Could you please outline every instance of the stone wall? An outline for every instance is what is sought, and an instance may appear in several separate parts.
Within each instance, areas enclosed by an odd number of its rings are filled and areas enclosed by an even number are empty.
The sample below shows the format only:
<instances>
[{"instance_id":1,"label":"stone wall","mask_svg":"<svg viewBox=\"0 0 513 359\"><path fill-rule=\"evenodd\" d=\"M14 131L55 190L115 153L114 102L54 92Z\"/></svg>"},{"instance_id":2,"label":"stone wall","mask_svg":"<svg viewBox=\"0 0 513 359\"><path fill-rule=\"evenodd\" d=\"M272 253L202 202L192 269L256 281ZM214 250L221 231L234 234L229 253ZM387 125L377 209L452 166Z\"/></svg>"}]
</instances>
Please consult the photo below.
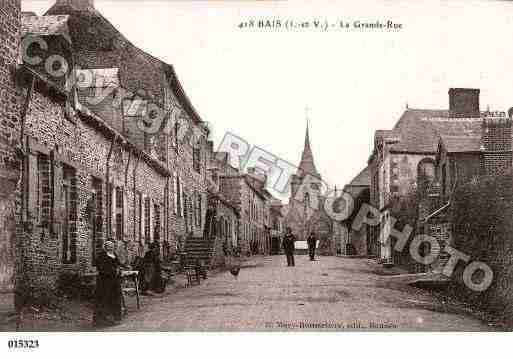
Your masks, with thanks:
<instances>
[{"instance_id":1,"label":"stone wall","mask_svg":"<svg viewBox=\"0 0 513 359\"><path fill-rule=\"evenodd\" d=\"M20 0L5 0L0 3L0 296L8 295L13 292L15 286L16 248L16 223L15 219L16 205L15 189L19 180L20 170L20 165L13 149L18 145L20 117L20 105L15 86L14 72L17 58L19 43L20 17ZM13 303L10 298L0 302Z\"/></svg>"},{"instance_id":2,"label":"stone wall","mask_svg":"<svg viewBox=\"0 0 513 359\"><path fill-rule=\"evenodd\" d=\"M215 233L214 250L212 261L213 266L220 266L225 265L225 250L232 250L233 248L238 246L238 216L234 208L225 201L223 200L217 200L217 214L216 218L217 220Z\"/></svg>"},{"instance_id":3,"label":"stone wall","mask_svg":"<svg viewBox=\"0 0 513 359\"><path fill-rule=\"evenodd\" d=\"M112 238L117 245L117 251L122 261L130 264L137 255L143 255L146 245L153 240L164 240L164 230L163 223L167 175L158 163L132 148L122 138L112 141L114 133L101 126L102 120L78 110L71 118L66 112L65 98L57 96L42 83L37 83L26 121L27 127L26 134L29 138L27 176L26 211L23 215L27 220L29 229L23 232L25 274L30 289L47 291L55 289L60 275L66 272L83 274L94 270L94 252L99 250L104 240ZM48 173L40 163L46 163L51 167ZM50 179L48 189L44 183ZM50 213L44 217L45 209Z\"/></svg>"},{"instance_id":4,"label":"stone wall","mask_svg":"<svg viewBox=\"0 0 513 359\"><path fill-rule=\"evenodd\" d=\"M269 210L269 206L264 197L253 188L247 181L243 175L239 176L221 177L221 191L228 201L234 204L240 214L238 231L239 235L239 246L243 254L251 253L251 244L256 242L258 246L257 252L261 254L267 249L266 244L267 238L265 226L266 222L265 212Z\"/></svg>"}]
</instances>

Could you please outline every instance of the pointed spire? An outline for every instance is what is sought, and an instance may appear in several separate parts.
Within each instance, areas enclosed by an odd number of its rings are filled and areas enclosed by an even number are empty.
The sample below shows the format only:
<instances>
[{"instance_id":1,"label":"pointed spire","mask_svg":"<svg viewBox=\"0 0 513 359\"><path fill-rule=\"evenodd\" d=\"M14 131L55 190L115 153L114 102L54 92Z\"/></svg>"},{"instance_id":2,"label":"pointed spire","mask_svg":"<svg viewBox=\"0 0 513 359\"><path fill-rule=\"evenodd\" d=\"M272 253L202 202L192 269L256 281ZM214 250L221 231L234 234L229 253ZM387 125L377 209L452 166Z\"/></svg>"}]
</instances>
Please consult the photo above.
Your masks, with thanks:
<instances>
[{"instance_id":1,"label":"pointed spire","mask_svg":"<svg viewBox=\"0 0 513 359\"><path fill-rule=\"evenodd\" d=\"M309 125L308 110L308 106L305 110L306 114L306 130L304 148L302 154L301 161L299 165L299 170L301 173L301 175L310 174L319 177L321 176L318 173L315 165L312 151L311 151L309 135Z\"/></svg>"}]
</instances>

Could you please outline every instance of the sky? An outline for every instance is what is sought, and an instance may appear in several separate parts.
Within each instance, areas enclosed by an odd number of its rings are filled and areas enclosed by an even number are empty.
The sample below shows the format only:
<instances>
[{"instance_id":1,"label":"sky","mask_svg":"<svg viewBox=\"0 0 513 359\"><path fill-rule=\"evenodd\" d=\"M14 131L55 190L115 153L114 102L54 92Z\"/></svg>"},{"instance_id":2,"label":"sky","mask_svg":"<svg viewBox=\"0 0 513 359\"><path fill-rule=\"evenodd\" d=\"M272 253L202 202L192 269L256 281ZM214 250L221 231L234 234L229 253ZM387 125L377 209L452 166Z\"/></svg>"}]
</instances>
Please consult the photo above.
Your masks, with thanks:
<instances>
[{"instance_id":1,"label":"sky","mask_svg":"<svg viewBox=\"0 0 513 359\"><path fill-rule=\"evenodd\" d=\"M95 0L95 7L136 46L174 66L183 87L201 118L212 124L215 146L219 144L227 130L291 163L298 165L303 147L308 109L311 144L318 171L330 186L342 187L364 168L372 150L374 130L392 128L406 107L448 109L448 90L452 87L481 88L481 109L505 111L513 105L513 73L510 69L513 62L513 3L499 2L330 1L108 1ZM318 20L330 23L349 22L350 29L333 28L327 31L308 29L240 29L238 24L251 20L263 19L300 22ZM354 22L387 22L402 23L402 29L393 31L353 28ZM42 0L32 1L22 0L22 10L42 14L54 2Z\"/></svg>"}]
</instances>

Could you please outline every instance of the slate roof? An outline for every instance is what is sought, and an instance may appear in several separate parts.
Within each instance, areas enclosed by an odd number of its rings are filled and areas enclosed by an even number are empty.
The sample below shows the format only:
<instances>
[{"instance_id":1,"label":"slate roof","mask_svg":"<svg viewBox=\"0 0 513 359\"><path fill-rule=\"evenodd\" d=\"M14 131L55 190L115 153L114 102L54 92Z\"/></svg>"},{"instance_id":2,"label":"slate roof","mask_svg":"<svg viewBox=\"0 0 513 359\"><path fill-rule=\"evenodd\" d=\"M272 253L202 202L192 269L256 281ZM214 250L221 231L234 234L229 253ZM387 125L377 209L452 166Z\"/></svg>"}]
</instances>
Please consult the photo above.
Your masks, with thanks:
<instances>
[{"instance_id":1,"label":"slate roof","mask_svg":"<svg viewBox=\"0 0 513 359\"><path fill-rule=\"evenodd\" d=\"M87 69L108 68L118 68L121 86L132 93L136 93L143 97L147 97L160 104L164 103L166 89L171 85L172 90L189 116L197 123L203 122L186 95L177 77L172 65L165 63L140 49L134 45L94 8L90 7L86 9L79 10L64 3L56 3L49 9L45 15L69 15L68 28L73 47L73 55L75 63L80 67Z\"/></svg>"},{"instance_id":2,"label":"slate roof","mask_svg":"<svg viewBox=\"0 0 513 359\"><path fill-rule=\"evenodd\" d=\"M394 133L400 135L400 141L391 146L391 151L415 153L436 153L438 144L438 140L440 136L481 136L481 128L482 118L451 118L448 110L407 109L393 128Z\"/></svg>"},{"instance_id":3,"label":"slate roof","mask_svg":"<svg viewBox=\"0 0 513 359\"><path fill-rule=\"evenodd\" d=\"M22 13L21 22L22 22L21 31L22 36L29 35L37 35L41 36L56 35L61 35L71 42L68 26L68 22L69 16L65 15L47 16L38 16L33 13L26 12L28 13Z\"/></svg>"},{"instance_id":4,"label":"slate roof","mask_svg":"<svg viewBox=\"0 0 513 359\"><path fill-rule=\"evenodd\" d=\"M370 170L368 166L367 166L356 176L353 179L349 184L351 186L370 186Z\"/></svg>"},{"instance_id":5,"label":"slate roof","mask_svg":"<svg viewBox=\"0 0 513 359\"><path fill-rule=\"evenodd\" d=\"M309 135L309 129L307 124L305 139L304 148L302 154L300 163L298 167L298 175L302 176L303 175L309 174L314 176L320 178L320 176L316 168L314 159L310 144Z\"/></svg>"},{"instance_id":6,"label":"slate roof","mask_svg":"<svg viewBox=\"0 0 513 359\"><path fill-rule=\"evenodd\" d=\"M354 198L358 197L361 194L366 190L369 189L371 180L370 179L370 170L368 166L367 166L357 175L354 177L348 185L344 186L344 191L350 194Z\"/></svg>"},{"instance_id":7,"label":"slate roof","mask_svg":"<svg viewBox=\"0 0 513 359\"><path fill-rule=\"evenodd\" d=\"M441 136L441 141L444 145L448 153L478 152L482 151L481 150L481 146L482 142L480 136Z\"/></svg>"}]
</instances>

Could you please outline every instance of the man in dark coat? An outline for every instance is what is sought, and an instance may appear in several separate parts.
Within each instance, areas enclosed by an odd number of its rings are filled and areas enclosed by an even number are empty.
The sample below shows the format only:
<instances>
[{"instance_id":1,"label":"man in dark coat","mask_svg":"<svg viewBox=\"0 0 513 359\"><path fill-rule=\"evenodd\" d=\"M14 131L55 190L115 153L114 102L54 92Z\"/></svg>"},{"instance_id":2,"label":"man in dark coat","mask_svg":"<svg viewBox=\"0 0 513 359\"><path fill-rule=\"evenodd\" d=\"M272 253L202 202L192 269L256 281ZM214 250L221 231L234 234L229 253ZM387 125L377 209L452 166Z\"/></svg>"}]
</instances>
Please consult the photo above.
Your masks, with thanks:
<instances>
[{"instance_id":1,"label":"man in dark coat","mask_svg":"<svg viewBox=\"0 0 513 359\"><path fill-rule=\"evenodd\" d=\"M315 254L316 244L317 240L313 233L310 233L309 237L307 239L308 249L309 253L310 261L314 261L315 259Z\"/></svg>"},{"instance_id":2,"label":"man in dark coat","mask_svg":"<svg viewBox=\"0 0 513 359\"><path fill-rule=\"evenodd\" d=\"M290 227L287 227L285 236L284 236L282 244L287 260L287 266L295 266L294 257L294 247L295 237L292 233Z\"/></svg>"},{"instance_id":3,"label":"man in dark coat","mask_svg":"<svg viewBox=\"0 0 513 359\"><path fill-rule=\"evenodd\" d=\"M96 259L96 267L98 272L95 295L95 311L93 321L94 326L100 326L111 325L121 321L122 305L120 271L120 262L114 251L114 243L110 241L106 241L103 246L103 250Z\"/></svg>"}]
</instances>

